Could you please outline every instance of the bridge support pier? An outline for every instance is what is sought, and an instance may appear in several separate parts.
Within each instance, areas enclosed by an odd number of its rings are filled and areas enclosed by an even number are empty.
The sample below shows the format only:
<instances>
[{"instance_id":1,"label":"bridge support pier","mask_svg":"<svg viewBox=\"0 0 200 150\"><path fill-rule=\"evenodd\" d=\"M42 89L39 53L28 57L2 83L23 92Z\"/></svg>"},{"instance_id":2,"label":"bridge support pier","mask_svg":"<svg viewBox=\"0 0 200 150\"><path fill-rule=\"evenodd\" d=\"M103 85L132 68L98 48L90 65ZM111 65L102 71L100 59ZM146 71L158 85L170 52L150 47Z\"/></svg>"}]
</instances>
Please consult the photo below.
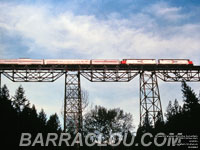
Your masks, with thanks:
<instances>
[{"instance_id":1,"label":"bridge support pier","mask_svg":"<svg viewBox=\"0 0 200 150\"><path fill-rule=\"evenodd\" d=\"M145 122L146 121L145 118L148 117L149 121L152 122L152 125L155 126L156 121L159 119L163 120L162 108L158 84L156 73L154 72L153 72L144 71L140 73L140 126L142 126Z\"/></svg>"},{"instance_id":2,"label":"bridge support pier","mask_svg":"<svg viewBox=\"0 0 200 150\"><path fill-rule=\"evenodd\" d=\"M75 133L83 131L82 130L82 102L81 95L80 76L80 72L78 71L74 71L76 72L66 72L65 75L65 84L64 109L64 131L67 132L71 132Z\"/></svg>"}]
</instances>

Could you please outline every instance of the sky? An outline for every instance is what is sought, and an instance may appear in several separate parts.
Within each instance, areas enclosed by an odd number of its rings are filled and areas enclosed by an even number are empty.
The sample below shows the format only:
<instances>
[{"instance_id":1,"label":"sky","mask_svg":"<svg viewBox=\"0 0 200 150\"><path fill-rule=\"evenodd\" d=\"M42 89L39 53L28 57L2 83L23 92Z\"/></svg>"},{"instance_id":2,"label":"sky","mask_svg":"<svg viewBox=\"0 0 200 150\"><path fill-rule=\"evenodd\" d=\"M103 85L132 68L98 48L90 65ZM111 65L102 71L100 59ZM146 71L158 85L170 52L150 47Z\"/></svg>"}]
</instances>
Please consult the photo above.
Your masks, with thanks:
<instances>
[{"instance_id":1,"label":"sky","mask_svg":"<svg viewBox=\"0 0 200 150\"><path fill-rule=\"evenodd\" d=\"M61 0L57 1L53 0L0 0L0 59L22 58L45 59L49 58L66 59L103 59L144 58L160 59L165 58L184 58L191 59L195 65L200 65L200 0L170 0L166 1L162 0L103 0ZM90 105L101 105L111 108L121 107L125 112L132 113L135 127L139 122L139 81L137 76L134 80L128 83L92 83L81 77L82 88L89 92L89 97ZM27 97L39 109L44 108L45 112L49 115L56 112L62 121L61 112L63 104L64 92L64 77L53 83L13 83L3 76L3 83L8 85L12 96L13 96L17 87L21 84L25 89ZM165 83L159 80L159 85L163 108L164 111L169 101L177 98L182 104L181 83ZM198 83L192 83L191 85L198 94L199 90Z\"/></svg>"}]
</instances>

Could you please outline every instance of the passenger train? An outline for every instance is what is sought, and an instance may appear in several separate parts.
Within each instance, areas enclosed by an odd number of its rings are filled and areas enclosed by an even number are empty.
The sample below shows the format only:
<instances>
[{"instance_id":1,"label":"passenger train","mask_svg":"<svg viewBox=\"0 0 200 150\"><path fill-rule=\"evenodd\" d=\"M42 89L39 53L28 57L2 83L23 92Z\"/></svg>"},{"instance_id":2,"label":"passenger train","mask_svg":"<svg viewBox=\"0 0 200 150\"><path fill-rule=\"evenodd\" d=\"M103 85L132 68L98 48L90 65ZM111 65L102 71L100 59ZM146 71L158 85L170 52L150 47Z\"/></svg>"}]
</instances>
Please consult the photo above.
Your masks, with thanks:
<instances>
[{"instance_id":1,"label":"passenger train","mask_svg":"<svg viewBox=\"0 0 200 150\"><path fill-rule=\"evenodd\" d=\"M159 59L157 62L156 59L124 59L121 61L117 59L94 59L90 60L86 59L0 59L0 64L15 65L57 65L99 65L140 65L193 65L193 62L188 59Z\"/></svg>"}]
</instances>

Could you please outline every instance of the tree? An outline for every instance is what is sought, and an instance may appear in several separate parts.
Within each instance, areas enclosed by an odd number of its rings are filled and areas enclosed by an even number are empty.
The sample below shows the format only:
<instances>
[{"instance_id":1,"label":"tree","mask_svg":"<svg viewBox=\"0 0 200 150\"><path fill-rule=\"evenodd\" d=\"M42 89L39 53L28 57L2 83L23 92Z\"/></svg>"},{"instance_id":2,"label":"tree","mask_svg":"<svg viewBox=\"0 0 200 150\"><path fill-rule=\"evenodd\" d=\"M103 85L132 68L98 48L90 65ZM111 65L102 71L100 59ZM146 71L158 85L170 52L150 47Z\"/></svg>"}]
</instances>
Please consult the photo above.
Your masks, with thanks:
<instances>
[{"instance_id":1,"label":"tree","mask_svg":"<svg viewBox=\"0 0 200 150\"><path fill-rule=\"evenodd\" d=\"M2 111L5 110L9 108L10 112L13 108L12 109L12 104L10 98L9 91L6 85L2 85L4 86L0 89L0 107L1 107L0 111L4 112Z\"/></svg>"},{"instance_id":2,"label":"tree","mask_svg":"<svg viewBox=\"0 0 200 150\"><path fill-rule=\"evenodd\" d=\"M18 123L20 131L20 132L24 133L22 132L29 132L31 133L36 132L37 128L38 129L36 125L37 125L37 113L34 106L31 109L28 105L27 107L24 107L19 113L18 111L19 120L18 118Z\"/></svg>"},{"instance_id":3,"label":"tree","mask_svg":"<svg viewBox=\"0 0 200 150\"><path fill-rule=\"evenodd\" d=\"M146 112L145 118L143 122L144 129L145 128L148 130L152 128L153 127L152 122L150 119L149 114L150 113Z\"/></svg>"},{"instance_id":4,"label":"tree","mask_svg":"<svg viewBox=\"0 0 200 150\"><path fill-rule=\"evenodd\" d=\"M0 131L1 135L0 136L2 140L0 145L5 145L8 150L11 146L11 149L22 149L18 147L20 142L21 137L21 133L31 133L32 138L31 139L31 140L35 139L36 135L39 133L43 133L44 139L46 139L47 135L47 133L51 133L54 132L60 133L60 123L57 115L55 114L50 116L50 117L47 123L47 120L46 115L43 109L41 111L38 116L37 110L33 104L31 108L29 102L26 98L24 90L21 86L17 89L12 101L9 94L9 90L5 84L1 90L0 88L0 115L1 113L0 121L1 119L0 127ZM37 147L36 149L41 149ZM30 148L29 146L28 149Z\"/></svg>"},{"instance_id":5,"label":"tree","mask_svg":"<svg viewBox=\"0 0 200 150\"><path fill-rule=\"evenodd\" d=\"M94 106L96 107L89 112L85 114L84 123L84 131L86 134L89 133L94 133L97 135L102 135L102 141L104 142L108 142L108 140L111 134L114 133L119 133L124 134L122 133L127 132L133 128L132 121L132 115L129 113L124 113L123 110L122 110L118 108L113 109L109 109L109 110L104 107L100 106Z\"/></svg>"},{"instance_id":6,"label":"tree","mask_svg":"<svg viewBox=\"0 0 200 150\"><path fill-rule=\"evenodd\" d=\"M29 106L30 104L25 95L25 92L22 86L20 85L16 91L14 96L13 99L13 104L15 108L17 111L17 112L21 112L24 108Z\"/></svg>"},{"instance_id":7,"label":"tree","mask_svg":"<svg viewBox=\"0 0 200 150\"><path fill-rule=\"evenodd\" d=\"M2 89L1 87L0 90L0 97L3 101L3 99L6 100L10 100L9 90L8 89L6 85L3 85Z\"/></svg>"},{"instance_id":8,"label":"tree","mask_svg":"<svg viewBox=\"0 0 200 150\"><path fill-rule=\"evenodd\" d=\"M34 104L33 104L31 109L31 113L30 114L31 118L33 118L37 119L37 111Z\"/></svg>"},{"instance_id":9,"label":"tree","mask_svg":"<svg viewBox=\"0 0 200 150\"><path fill-rule=\"evenodd\" d=\"M50 116L48 121L47 122L47 129L52 132L56 132L54 133L60 132L61 128L60 127L60 122L58 117L56 113Z\"/></svg>"},{"instance_id":10,"label":"tree","mask_svg":"<svg viewBox=\"0 0 200 150\"><path fill-rule=\"evenodd\" d=\"M170 100L169 103L167 107L165 115L167 120L171 120L170 119L173 115L172 111L173 109L172 102Z\"/></svg>"},{"instance_id":11,"label":"tree","mask_svg":"<svg viewBox=\"0 0 200 150\"><path fill-rule=\"evenodd\" d=\"M182 87L183 99L184 103L183 107L184 111L189 111L195 107L195 106L199 104L199 99L198 99L196 94L195 93L191 88L191 87L187 85L185 81L182 82Z\"/></svg>"},{"instance_id":12,"label":"tree","mask_svg":"<svg viewBox=\"0 0 200 150\"><path fill-rule=\"evenodd\" d=\"M172 102L170 100L168 105L167 108L165 115L167 120L168 121L174 117L175 116L181 113L182 113L182 109L180 105L179 107L179 104L177 100L176 98L174 102L172 106Z\"/></svg>"},{"instance_id":13,"label":"tree","mask_svg":"<svg viewBox=\"0 0 200 150\"><path fill-rule=\"evenodd\" d=\"M182 109L177 100L178 99L175 99L173 107L173 114L176 115L180 114L182 111Z\"/></svg>"},{"instance_id":14,"label":"tree","mask_svg":"<svg viewBox=\"0 0 200 150\"><path fill-rule=\"evenodd\" d=\"M29 127L30 125L29 129L30 127L32 131L36 133L40 131L41 131L41 126L39 126L39 121L37 111L34 104L33 106L32 104L32 108L31 106L30 111L28 115L29 119Z\"/></svg>"},{"instance_id":15,"label":"tree","mask_svg":"<svg viewBox=\"0 0 200 150\"><path fill-rule=\"evenodd\" d=\"M16 125L17 119L18 119L17 114L15 110L12 105L12 102L10 98L9 91L6 85L3 85L2 89L0 89L0 115L1 113L0 121L1 119L0 128L1 137L2 141L1 142L4 146L4 144L8 147L10 145L17 145L18 143L17 138L17 132L18 126Z\"/></svg>"},{"instance_id":16,"label":"tree","mask_svg":"<svg viewBox=\"0 0 200 150\"><path fill-rule=\"evenodd\" d=\"M158 112L157 115L156 119L157 117L157 119L155 123L155 128L159 129L157 130L162 130L164 127L164 121L162 117L162 113L160 112Z\"/></svg>"},{"instance_id":17,"label":"tree","mask_svg":"<svg viewBox=\"0 0 200 150\"><path fill-rule=\"evenodd\" d=\"M168 118L165 124L167 132L178 132L190 134L192 133L193 134L199 132L199 128L200 124L198 120L198 118L200 114L200 107L199 100L197 97L197 96L193 90L184 82L182 82L182 87L183 99L183 103L184 101L183 107L179 106L178 102L176 99L174 102L173 107L170 101L169 104L167 108L167 111L165 115Z\"/></svg>"},{"instance_id":18,"label":"tree","mask_svg":"<svg viewBox=\"0 0 200 150\"><path fill-rule=\"evenodd\" d=\"M14 113L14 108L13 110L12 104L9 93L9 91L6 85L3 85L2 89L0 89L0 111L4 118L8 120L9 118L8 116L12 114ZM3 115L5 111L6 112L8 113L5 115ZM9 114L10 112L11 114Z\"/></svg>"},{"instance_id":19,"label":"tree","mask_svg":"<svg viewBox=\"0 0 200 150\"><path fill-rule=\"evenodd\" d=\"M137 131L137 135L141 136L142 135L147 132L151 132L153 127L152 120L151 121L149 115L148 111L145 115L145 117L142 123L142 125L140 125Z\"/></svg>"},{"instance_id":20,"label":"tree","mask_svg":"<svg viewBox=\"0 0 200 150\"><path fill-rule=\"evenodd\" d=\"M46 126L47 120L46 114L42 108L41 111L39 113L38 117L40 125L40 126L44 128Z\"/></svg>"}]
</instances>

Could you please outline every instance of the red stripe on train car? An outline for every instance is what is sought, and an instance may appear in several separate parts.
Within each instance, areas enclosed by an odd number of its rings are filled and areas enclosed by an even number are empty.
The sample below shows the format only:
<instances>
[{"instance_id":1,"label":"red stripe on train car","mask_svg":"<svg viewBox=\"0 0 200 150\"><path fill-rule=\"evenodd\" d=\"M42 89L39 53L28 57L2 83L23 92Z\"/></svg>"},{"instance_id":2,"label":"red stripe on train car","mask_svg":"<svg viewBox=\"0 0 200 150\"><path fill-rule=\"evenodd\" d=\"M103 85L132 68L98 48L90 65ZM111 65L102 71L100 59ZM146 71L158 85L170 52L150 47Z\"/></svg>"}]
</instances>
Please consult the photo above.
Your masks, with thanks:
<instances>
[{"instance_id":1,"label":"red stripe on train car","mask_svg":"<svg viewBox=\"0 0 200 150\"><path fill-rule=\"evenodd\" d=\"M121 64L126 64L126 60L122 60L124 61L121 61Z\"/></svg>"},{"instance_id":2,"label":"red stripe on train car","mask_svg":"<svg viewBox=\"0 0 200 150\"><path fill-rule=\"evenodd\" d=\"M188 64L193 64L193 62L191 61L187 61L190 63Z\"/></svg>"}]
</instances>

